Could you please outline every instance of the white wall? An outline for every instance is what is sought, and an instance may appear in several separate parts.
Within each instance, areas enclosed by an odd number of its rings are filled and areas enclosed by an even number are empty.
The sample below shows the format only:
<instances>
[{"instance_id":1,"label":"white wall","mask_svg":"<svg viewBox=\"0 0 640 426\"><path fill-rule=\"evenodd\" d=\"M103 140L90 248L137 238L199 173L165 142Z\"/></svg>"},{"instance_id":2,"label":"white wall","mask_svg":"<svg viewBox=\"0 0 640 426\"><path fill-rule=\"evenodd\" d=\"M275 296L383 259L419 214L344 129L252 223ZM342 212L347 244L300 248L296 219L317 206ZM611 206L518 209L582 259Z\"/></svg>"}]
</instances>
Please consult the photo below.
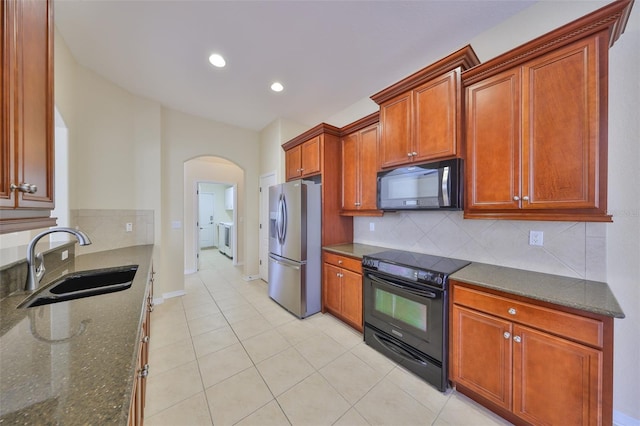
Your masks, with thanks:
<instances>
[{"instance_id":1,"label":"white wall","mask_svg":"<svg viewBox=\"0 0 640 426\"><path fill-rule=\"evenodd\" d=\"M286 180L285 169L285 153L281 146L285 143L309 129L309 127L287 120L281 119L277 119L264 128L260 133L260 175L276 171L276 182L281 183Z\"/></svg>"},{"instance_id":2,"label":"white wall","mask_svg":"<svg viewBox=\"0 0 640 426\"><path fill-rule=\"evenodd\" d=\"M249 277L258 275L258 246L253 242L258 232L259 136L256 132L192 116L176 111L163 108L162 115L162 202L163 222L161 226L163 247L161 251L160 268L167 282L162 288L162 292L167 293L183 290L184 284L183 268L185 232L185 222L184 205L184 162L202 156L215 156L224 158L234 163L244 171L245 188L238 188L238 212L236 225L238 238L238 247L242 243L244 248L239 254L244 262L244 275Z\"/></svg>"},{"instance_id":3,"label":"white wall","mask_svg":"<svg viewBox=\"0 0 640 426\"><path fill-rule=\"evenodd\" d=\"M640 187L640 102L640 5L636 2L625 32L610 51L609 108L609 193L608 208L615 221L607 226L607 280L626 314L626 319L615 321L614 384L614 409L636 419L636 425L640 424L640 332Z\"/></svg>"}]
</instances>

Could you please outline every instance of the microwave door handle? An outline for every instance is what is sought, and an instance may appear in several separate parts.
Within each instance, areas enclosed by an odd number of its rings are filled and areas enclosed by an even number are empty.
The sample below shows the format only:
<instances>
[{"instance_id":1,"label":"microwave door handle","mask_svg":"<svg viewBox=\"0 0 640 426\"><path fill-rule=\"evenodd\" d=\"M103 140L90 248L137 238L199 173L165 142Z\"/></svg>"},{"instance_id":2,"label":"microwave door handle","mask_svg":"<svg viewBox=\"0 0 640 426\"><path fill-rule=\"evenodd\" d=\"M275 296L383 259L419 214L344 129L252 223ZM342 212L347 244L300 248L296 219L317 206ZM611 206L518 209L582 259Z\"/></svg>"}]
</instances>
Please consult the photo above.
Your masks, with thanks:
<instances>
[{"instance_id":1,"label":"microwave door handle","mask_svg":"<svg viewBox=\"0 0 640 426\"><path fill-rule=\"evenodd\" d=\"M450 198L449 178L450 168L449 166L443 168L443 174L441 187L443 200L443 206L449 206L451 205Z\"/></svg>"},{"instance_id":2,"label":"microwave door handle","mask_svg":"<svg viewBox=\"0 0 640 426\"><path fill-rule=\"evenodd\" d=\"M438 296L435 293L427 291L423 291L411 289L377 277L367 273L368 278L377 283L394 287L410 293L412 294L434 299Z\"/></svg>"}]
</instances>

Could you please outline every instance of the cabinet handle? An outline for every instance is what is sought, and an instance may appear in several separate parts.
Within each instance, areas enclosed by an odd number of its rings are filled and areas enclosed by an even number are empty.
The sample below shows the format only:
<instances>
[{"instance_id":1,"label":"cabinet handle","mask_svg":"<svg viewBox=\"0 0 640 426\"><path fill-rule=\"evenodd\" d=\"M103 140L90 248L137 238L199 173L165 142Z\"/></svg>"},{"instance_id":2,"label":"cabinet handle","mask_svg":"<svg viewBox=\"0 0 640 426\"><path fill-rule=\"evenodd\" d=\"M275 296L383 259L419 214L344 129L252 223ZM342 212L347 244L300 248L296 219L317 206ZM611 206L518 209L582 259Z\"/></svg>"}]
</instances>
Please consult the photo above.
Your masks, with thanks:
<instances>
[{"instance_id":1,"label":"cabinet handle","mask_svg":"<svg viewBox=\"0 0 640 426\"><path fill-rule=\"evenodd\" d=\"M355 204L354 202L355 206L359 206L362 204L359 202L355 202Z\"/></svg>"},{"instance_id":2,"label":"cabinet handle","mask_svg":"<svg viewBox=\"0 0 640 426\"><path fill-rule=\"evenodd\" d=\"M514 196L513 199L515 201L519 201L520 199L520 197L518 196Z\"/></svg>"},{"instance_id":3,"label":"cabinet handle","mask_svg":"<svg viewBox=\"0 0 640 426\"><path fill-rule=\"evenodd\" d=\"M522 342L521 341L521 337L519 336L514 336L513 340L518 343Z\"/></svg>"},{"instance_id":4,"label":"cabinet handle","mask_svg":"<svg viewBox=\"0 0 640 426\"><path fill-rule=\"evenodd\" d=\"M13 191L17 190L20 192L32 194L36 193L38 189L36 185L25 183L21 183L20 185L16 185L12 183L10 186L10 190Z\"/></svg>"},{"instance_id":5,"label":"cabinet handle","mask_svg":"<svg viewBox=\"0 0 640 426\"><path fill-rule=\"evenodd\" d=\"M509 308L508 311L509 314L512 315L516 315L517 312L515 308Z\"/></svg>"},{"instance_id":6,"label":"cabinet handle","mask_svg":"<svg viewBox=\"0 0 640 426\"><path fill-rule=\"evenodd\" d=\"M524 196L521 198L525 201L528 201L529 199L529 197L528 196Z\"/></svg>"},{"instance_id":7,"label":"cabinet handle","mask_svg":"<svg viewBox=\"0 0 640 426\"><path fill-rule=\"evenodd\" d=\"M511 335L510 334L509 332L504 332L503 336L504 336L505 339L509 339Z\"/></svg>"}]
</instances>

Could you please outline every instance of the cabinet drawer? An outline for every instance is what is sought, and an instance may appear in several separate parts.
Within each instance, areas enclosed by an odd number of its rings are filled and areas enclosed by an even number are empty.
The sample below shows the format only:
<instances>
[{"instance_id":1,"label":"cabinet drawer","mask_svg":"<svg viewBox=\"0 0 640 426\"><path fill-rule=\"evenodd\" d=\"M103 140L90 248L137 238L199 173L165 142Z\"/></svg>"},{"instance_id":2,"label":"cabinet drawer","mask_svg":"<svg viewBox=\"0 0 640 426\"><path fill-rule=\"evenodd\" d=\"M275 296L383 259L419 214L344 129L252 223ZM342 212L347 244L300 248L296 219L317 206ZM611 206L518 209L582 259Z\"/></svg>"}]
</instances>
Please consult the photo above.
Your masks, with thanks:
<instances>
[{"instance_id":1,"label":"cabinet drawer","mask_svg":"<svg viewBox=\"0 0 640 426\"><path fill-rule=\"evenodd\" d=\"M453 293L453 303L469 307L517 323L526 325L599 348L603 347L603 323L597 320L563 312L523 302L517 301L503 297L455 285Z\"/></svg>"},{"instance_id":2,"label":"cabinet drawer","mask_svg":"<svg viewBox=\"0 0 640 426\"><path fill-rule=\"evenodd\" d=\"M324 252L324 262L329 263L336 266L350 270L359 274L362 274L361 260L335 254L334 253Z\"/></svg>"}]
</instances>

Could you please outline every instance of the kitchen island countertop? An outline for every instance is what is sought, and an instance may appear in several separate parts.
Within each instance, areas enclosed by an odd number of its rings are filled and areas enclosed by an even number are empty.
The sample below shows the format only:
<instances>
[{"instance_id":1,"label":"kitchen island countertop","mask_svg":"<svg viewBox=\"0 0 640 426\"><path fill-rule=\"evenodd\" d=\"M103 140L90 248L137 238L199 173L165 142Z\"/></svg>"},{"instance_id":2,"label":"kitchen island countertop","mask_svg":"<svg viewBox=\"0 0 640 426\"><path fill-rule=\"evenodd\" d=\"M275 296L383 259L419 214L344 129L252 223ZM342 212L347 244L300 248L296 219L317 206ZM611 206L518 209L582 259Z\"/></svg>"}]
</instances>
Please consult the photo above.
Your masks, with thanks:
<instances>
[{"instance_id":1,"label":"kitchen island countertop","mask_svg":"<svg viewBox=\"0 0 640 426\"><path fill-rule=\"evenodd\" d=\"M123 265L139 265L131 287L122 291L24 309L15 309L30 293L16 292L0 300L0 424L127 424L139 346L142 320L150 274L153 245L143 245L76 256L73 262L44 276L43 285L67 273Z\"/></svg>"}]
</instances>

